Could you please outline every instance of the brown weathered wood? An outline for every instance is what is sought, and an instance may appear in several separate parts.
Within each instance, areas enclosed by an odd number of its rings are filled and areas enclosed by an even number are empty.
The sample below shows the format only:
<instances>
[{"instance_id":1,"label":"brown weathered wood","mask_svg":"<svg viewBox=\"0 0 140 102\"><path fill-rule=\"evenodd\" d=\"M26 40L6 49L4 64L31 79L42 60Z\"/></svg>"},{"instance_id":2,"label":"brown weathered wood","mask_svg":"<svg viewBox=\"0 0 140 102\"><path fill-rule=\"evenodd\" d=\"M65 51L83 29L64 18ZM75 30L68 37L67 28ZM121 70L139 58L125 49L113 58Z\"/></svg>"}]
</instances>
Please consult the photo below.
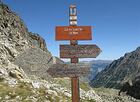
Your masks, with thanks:
<instances>
[{"instance_id":1,"label":"brown weathered wood","mask_svg":"<svg viewBox=\"0 0 140 102\"><path fill-rule=\"evenodd\" d=\"M92 40L91 26L57 26L55 30L56 34L55 32L56 36L55 35L56 38L54 39L59 40Z\"/></svg>"},{"instance_id":2,"label":"brown weathered wood","mask_svg":"<svg viewBox=\"0 0 140 102\"><path fill-rule=\"evenodd\" d=\"M74 77L71 79L72 91L72 102L80 102L80 96L79 83L79 78L78 77Z\"/></svg>"},{"instance_id":3,"label":"brown weathered wood","mask_svg":"<svg viewBox=\"0 0 140 102\"><path fill-rule=\"evenodd\" d=\"M83 76L89 74L90 70L90 66L85 64L55 64L51 66L47 71L52 77L76 77Z\"/></svg>"},{"instance_id":4,"label":"brown weathered wood","mask_svg":"<svg viewBox=\"0 0 140 102\"><path fill-rule=\"evenodd\" d=\"M75 58L73 57L78 58L95 58L99 55L101 51L99 47L96 45L60 45L60 58Z\"/></svg>"},{"instance_id":5,"label":"brown weathered wood","mask_svg":"<svg viewBox=\"0 0 140 102\"><path fill-rule=\"evenodd\" d=\"M72 97L72 102L80 102L80 96L79 83L79 77L72 77L71 79L71 83ZM78 41L76 40L70 40L70 45L74 45L72 46L78 45ZM78 58L74 57L72 58L71 59L71 63L74 63L75 64L79 62Z\"/></svg>"}]
</instances>

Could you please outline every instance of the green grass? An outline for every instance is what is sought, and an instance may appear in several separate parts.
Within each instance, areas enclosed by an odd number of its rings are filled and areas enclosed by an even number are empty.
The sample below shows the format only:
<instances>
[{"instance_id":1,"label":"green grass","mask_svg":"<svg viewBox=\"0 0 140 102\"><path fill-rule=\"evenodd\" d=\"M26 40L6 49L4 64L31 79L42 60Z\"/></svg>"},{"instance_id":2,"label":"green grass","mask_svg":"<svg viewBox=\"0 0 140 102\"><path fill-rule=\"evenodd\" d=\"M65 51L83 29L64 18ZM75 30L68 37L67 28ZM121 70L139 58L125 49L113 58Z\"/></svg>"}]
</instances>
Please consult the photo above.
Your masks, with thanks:
<instances>
[{"instance_id":1,"label":"green grass","mask_svg":"<svg viewBox=\"0 0 140 102\"><path fill-rule=\"evenodd\" d=\"M48 94L46 89L44 88L46 87L42 87L38 89L33 89L32 85L29 83L22 82L18 82L18 85L14 86L15 87L11 87L7 84L3 82L5 81L1 81L0 84L0 98L1 96L0 102L4 100L5 100L5 96L8 95L9 97L8 101L9 100L14 100L18 95L20 98L20 99L16 101L21 102L33 102L32 99L28 98L31 96L37 99L37 102L44 102L46 100L50 100L52 102L60 102L61 99L61 102L71 102L71 97L68 97L64 95L64 94L60 92L61 93L56 93L59 95L55 96L52 94ZM67 81L63 80L60 80L56 82L62 85L62 86L69 87L71 86L70 81L66 80ZM87 83L80 83L80 87L84 90L87 91L91 89ZM81 102L95 102L95 100L81 100Z\"/></svg>"},{"instance_id":2,"label":"green grass","mask_svg":"<svg viewBox=\"0 0 140 102\"><path fill-rule=\"evenodd\" d=\"M6 95L10 96L10 99L13 99L17 96L21 96L22 97L22 101L23 101L29 96L30 96L34 94L31 90L31 87L30 86L26 84L22 85L24 83L19 83L19 85L14 87L9 87L8 84L1 82L0 83L0 97L2 97L2 99L0 101L4 100L4 99Z\"/></svg>"},{"instance_id":3,"label":"green grass","mask_svg":"<svg viewBox=\"0 0 140 102\"><path fill-rule=\"evenodd\" d=\"M4 78L2 77L0 77L0 82L4 81Z\"/></svg>"},{"instance_id":4,"label":"green grass","mask_svg":"<svg viewBox=\"0 0 140 102\"><path fill-rule=\"evenodd\" d=\"M111 96L116 97L118 97L118 94L119 90L107 88L99 87L101 88L93 88L93 89L97 94L101 95L105 95L107 97Z\"/></svg>"},{"instance_id":5,"label":"green grass","mask_svg":"<svg viewBox=\"0 0 140 102\"><path fill-rule=\"evenodd\" d=\"M92 99L90 100L81 100L81 102L96 102L96 101Z\"/></svg>"},{"instance_id":6,"label":"green grass","mask_svg":"<svg viewBox=\"0 0 140 102\"><path fill-rule=\"evenodd\" d=\"M70 101L71 99L71 98L58 93L58 96L53 96L53 94L49 94L45 93L47 92L45 88L44 87L37 89L33 89L31 85L32 84L21 82L19 82L17 86L13 87L11 87L7 84L3 82L0 82L0 98L1 96L0 102L4 100L6 100L5 97L7 94L9 97L8 101L9 100L12 100L16 98L17 96L21 97L21 100L18 100L18 102L34 102L28 97L32 96L37 99L37 102L45 102L43 101L48 100L52 102L60 102L60 100L62 100L61 102L66 102L67 99L69 101L67 102L72 102ZM47 98L46 96L47 94Z\"/></svg>"},{"instance_id":7,"label":"green grass","mask_svg":"<svg viewBox=\"0 0 140 102\"><path fill-rule=\"evenodd\" d=\"M85 91L89 91L91 89L88 83L80 82L80 88L84 90Z\"/></svg>"}]
</instances>

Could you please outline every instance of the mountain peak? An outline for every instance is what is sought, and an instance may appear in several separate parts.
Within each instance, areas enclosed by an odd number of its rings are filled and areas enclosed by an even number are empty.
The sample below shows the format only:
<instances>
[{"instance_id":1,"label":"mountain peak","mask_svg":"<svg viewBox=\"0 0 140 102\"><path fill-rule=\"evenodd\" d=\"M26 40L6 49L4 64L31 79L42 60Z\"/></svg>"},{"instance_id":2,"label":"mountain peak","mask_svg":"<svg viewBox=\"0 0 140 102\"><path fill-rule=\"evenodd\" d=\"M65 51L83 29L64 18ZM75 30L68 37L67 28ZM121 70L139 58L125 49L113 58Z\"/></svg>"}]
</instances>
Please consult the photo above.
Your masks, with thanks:
<instances>
[{"instance_id":1,"label":"mountain peak","mask_svg":"<svg viewBox=\"0 0 140 102\"><path fill-rule=\"evenodd\" d=\"M105 87L114 88L120 88L125 82L134 80L136 76L140 75L140 48L139 46L136 50L129 53L127 53L122 57L121 57L117 60L113 61L110 65L105 68L105 70L101 71L96 77L96 79L91 82L91 86L97 87L101 87L101 86Z\"/></svg>"},{"instance_id":2,"label":"mountain peak","mask_svg":"<svg viewBox=\"0 0 140 102\"><path fill-rule=\"evenodd\" d=\"M140 46L138 47L137 47L136 51L139 51L140 53Z\"/></svg>"},{"instance_id":3,"label":"mountain peak","mask_svg":"<svg viewBox=\"0 0 140 102\"><path fill-rule=\"evenodd\" d=\"M11 11L9 7L7 5L0 1L0 5L1 9L6 10L10 10Z\"/></svg>"}]
</instances>

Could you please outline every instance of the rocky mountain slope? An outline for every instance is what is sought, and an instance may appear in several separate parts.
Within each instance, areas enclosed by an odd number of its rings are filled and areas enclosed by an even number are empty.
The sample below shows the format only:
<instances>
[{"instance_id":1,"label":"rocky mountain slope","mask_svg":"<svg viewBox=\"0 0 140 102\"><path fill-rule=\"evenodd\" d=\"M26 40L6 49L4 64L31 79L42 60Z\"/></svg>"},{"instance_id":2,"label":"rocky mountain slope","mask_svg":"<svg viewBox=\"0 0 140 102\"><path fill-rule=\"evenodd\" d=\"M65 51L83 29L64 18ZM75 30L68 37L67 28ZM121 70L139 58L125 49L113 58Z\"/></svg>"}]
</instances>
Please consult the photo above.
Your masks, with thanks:
<instances>
[{"instance_id":1,"label":"rocky mountain slope","mask_svg":"<svg viewBox=\"0 0 140 102\"><path fill-rule=\"evenodd\" d=\"M114 61L106 68L97 75L95 80L92 80L94 81L90 84L96 87L102 87L100 86L108 87L112 87L110 88L114 87L118 88L125 82L133 82L131 81L140 75L140 47L138 47L135 51L128 53L127 52L124 56L119 59Z\"/></svg>"},{"instance_id":2,"label":"rocky mountain slope","mask_svg":"<svg viewBox=\"0 0 140 102\"><path fill-rule=\"evenodd\" d=\"M96 87L102 87L113 88L117 88L122 90L122 92L126 92L130 95L136 98L140 98L140 91L138 91L138 90L140 86L140 47L138 47L135 51L128 53L127 53L122 57L119 59L114 61L106 68L98 74L95 78L90 84L91 86ZM127 84L128 82L128 86Z\"/></svg>"},{"instance_id":3,"label":"rocky mountain slope","mask_svg":"<svg viewBox=\"0 0 140 102\"><path fill-rule=\"evenodd\" d=\"M0 4L0 51L0 65L6 66L10 65L14 65L20 67L18 68L23 68L23 69L26 73L27 70L25 71L23 67L21 67L14 63L14 61L19 60L17 61L21 60L16 58L18 58L18 56L23 55L24 52L29 53L30 51L31 50L36 49L40 50L45 53L46 53L44 59L45 60L47 60L46 63L51 58L53 57L49 51L47 49L44 39L37 34L36 34L29 32L27 28L23 22L23 20L21 20L19 16L18 16L9 9L8 6L4 5L5 4ZM32 60L34 59L25 59L27 61ZM52 60L48 63L53 63L53 60ZM29 75L28 73L25 74ZM37 60L42 60L40 59L39 59ZM32 66L34 64L33 62ZM30 69L29 66L28 69ZM33 53L32 55L34 55ZM46 57L46 59L45 58Z\"/></svg>"},{"instance_id":4,"label":"rocky mountain slope","mask_svg":"<svg viewBox=\"0 0 140 102\"><path fill-rule=\"evenodd\" d=\"M114 61L106 68L98 74L95 78L90 84L90 85L94 87L98 87L115 88L120 89L120 93L122 92L126 92L126 94L130 95L135 98L140 99L140 91L138 90L140 87L140 47L138 47L135 51L128 53L127 53L122 57L119 59Z\"/></svg>"},{"instance_id":5,"label":"rocky mountain slope","mask_svg":"<svg viewBox=\"0 0 140 102\"><path fill-rule=\"evenodd\" d=\"M129 95L128 95L124 93L120 96L118 94L119 90L115 89L105 88L101 87L103 88L94 88L95 92L103 99L103 102L140 102L140 100L134 98Z\"/></svg>"},{"instance_id":6,"label":"rocky mountain slope","mask_svg":"<svg viewBox=\"0 0 140 102\"><path fill-rule=\"evenodd\" d=\"M37 34L35 33L29 32L23 21L20 17L10 10L8 6L2 3L0 3L0 102L70 102L71 100L71 87L70 85L71 83L69 78L58 78L54 79L46 73L46 71L49 67L51 65L54 63L64 63L59 58L52 56L52 55L47 49L47 47L44 39ZM130 99L119 96L114 95L110 98L109 94L104 92L104 95L99 89L95 89L93 90L87 83L81 82L80 83L80 101L83 102L112 102L112 100L116 100L113 102L119 102L117 98L121 99L122 100L126 100L123 102L139 102L134 99L131 96ZM96 91L97 93L94 92Z\"/></svg>"},{"instance_id":7,"label":"rocky mountain slope","mask_svg":"<svg viewBox=\"0 0 140 102\"><path fill-rule=\"evenodd\" d=\"M62 79L55 79L51 78L46 71L49 67L51 65L55 63L64 63L59 58L52 56L52 55L47 49L46 44L44 39L37 34L28 31L28 30L23 21L20 17L10 10L8 6L2 3L0 3L0 102L70 102L71 98L70 80L66 78ZM102 100L93 90L92 88L87 85L83 83L81 83L80 94L81 101L84 102L94 101L101 102Z\"/></svg>"}]
</instances>

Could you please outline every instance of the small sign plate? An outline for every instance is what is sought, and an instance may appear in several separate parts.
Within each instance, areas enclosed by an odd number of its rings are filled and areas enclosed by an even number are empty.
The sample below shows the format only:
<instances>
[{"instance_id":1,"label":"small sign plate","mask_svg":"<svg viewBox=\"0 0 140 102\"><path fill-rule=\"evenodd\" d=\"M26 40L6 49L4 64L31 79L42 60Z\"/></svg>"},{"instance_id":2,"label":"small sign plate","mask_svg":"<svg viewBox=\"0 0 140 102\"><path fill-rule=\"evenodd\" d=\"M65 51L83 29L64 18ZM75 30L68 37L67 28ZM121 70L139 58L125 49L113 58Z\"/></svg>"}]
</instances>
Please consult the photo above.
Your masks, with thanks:
<instances>
[{"instance_id":1,"label":"small sign plate","mask_svg":"<svg viewBox=\"0 0 140 102\"><path fill-rule=\"evenodd\" d=\"M90 66L86 64L55 64L51 66L47 71L49 74L50 75L53 77L76 77L83 76L89 74L90 70Z\"/></svg>"},{"instance_id":2,"label":"small sign plate","mask_svg":"<svg viewBox=\"0 0 140 102\"><path fill-rule=\"evenodd\" d=\"M57 26L55 30L56 34L55 39L58 40L92 40L91 26Z\"/></svg>"},{"instance_id":3,"label":"small sign plate","mask_svg":"<svg viewBox=\"0 0 140 102\"><path fill-rule=\"evenodd\" d=\"M99 47L96 45L74 45L76 46L72 45L60 45L60 58L72 58L76 57L77 58L95 58L99 55L101 51Z\"/></svg>"}]
</instances>

